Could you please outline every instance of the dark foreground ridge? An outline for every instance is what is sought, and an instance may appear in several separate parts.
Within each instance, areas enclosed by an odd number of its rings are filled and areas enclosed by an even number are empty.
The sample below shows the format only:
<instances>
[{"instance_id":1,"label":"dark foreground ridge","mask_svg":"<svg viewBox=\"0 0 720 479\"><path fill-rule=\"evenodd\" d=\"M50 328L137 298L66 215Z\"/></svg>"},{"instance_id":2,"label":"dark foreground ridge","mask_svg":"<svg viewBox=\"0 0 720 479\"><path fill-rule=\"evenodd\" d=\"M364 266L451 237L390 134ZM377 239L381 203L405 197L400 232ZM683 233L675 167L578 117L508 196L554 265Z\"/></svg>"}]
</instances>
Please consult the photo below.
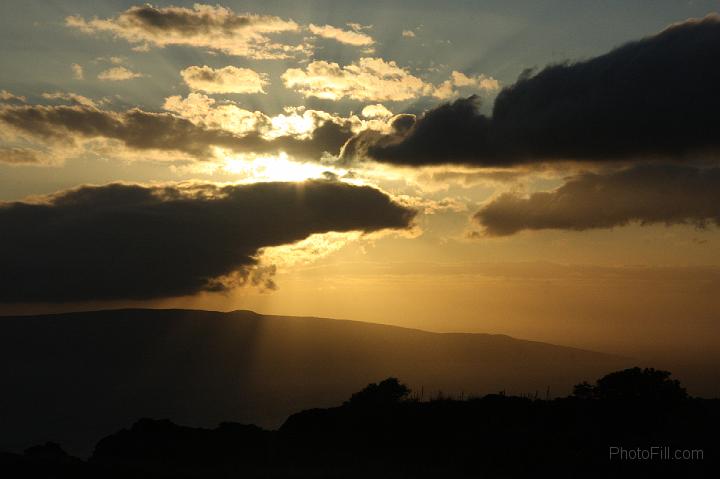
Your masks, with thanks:
<instances>
[{"instance_id":1,"label":"dark foreground ridge","mask_svg":"<svg viewBox=\"0 0 720 479\"><path fill-rule=\"evenodd\" d=\"M226 313L191 310L141 310L135 309L36 316L0 317L0 375L3 393L0 399L0 450L19 452L32 445L49 441L60 443L71 454L87 458L97 440L143 417L169 418L176 423L208 428L224 421L256 424L267 429L277 429L290 414L304 409L337 405L368 383L384 377L399 377L417 392L481 396L503 390L510 394L536 393L544 397L549 389L551 398L568 394L576 382L636 364L628 358L490 334L442 334L377 324L317 318L268 316L246 311Z\"/></svg>"},{"instance_id":2,"label":"dark foreground ridge","mask_svg":"<svg viewBox=\"0 0 720 479\"><path fill-rule=\"evenodd\" d=\"M232 477L273 478L534 477L717 477L718 429L720 425L720 400L693 398L665 371L633 368L606 375L594 384L579 383L571 396L549 400L532 397L495 394L466 399L439 397L423 402L395 378L369 385L338 407L307 410L290 416L280 429L271 432L249 424L223 423L214 429L183 427L166 420L141 419L130 427L102 439L87 462L67 455L57 444L50 443L28 449L24 454L0 454L0 476L16 478L228 478Z\"/></svg>"}]
</instances>

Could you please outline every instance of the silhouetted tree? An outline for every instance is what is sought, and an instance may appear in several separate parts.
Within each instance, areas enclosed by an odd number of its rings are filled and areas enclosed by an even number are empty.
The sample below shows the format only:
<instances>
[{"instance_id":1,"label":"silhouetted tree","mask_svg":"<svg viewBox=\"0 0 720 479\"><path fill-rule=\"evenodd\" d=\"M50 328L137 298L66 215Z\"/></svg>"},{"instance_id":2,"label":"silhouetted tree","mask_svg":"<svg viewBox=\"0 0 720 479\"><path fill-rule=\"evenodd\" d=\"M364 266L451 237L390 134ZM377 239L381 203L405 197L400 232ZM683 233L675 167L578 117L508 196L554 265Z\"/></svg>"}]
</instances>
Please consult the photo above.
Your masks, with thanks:
<instances>
[{"instance_id":1,"label":"silhouetted tree","mask_svg":"<svg viewBox=\"0 0 720 479\"><path fill-rule=\"evenodd\" d=\"M591 399L595 397L595 387L586 381L581 382L583 383L576 384L573 388L573 396L580 399Z\"/></svg>"},{"instance_id":2,"label":"silhouetted tree","mask_svg":"<svg viewBox=\"0 0 720 479\"><path fill-rule=\"evenodd\" d=\"M682 400L688 397L686 390L680 384L678 380L670 379L671 372L649 368L643 369L637 367L611 373L597 380L596 385L593 386L586 382L574 385L573 396L583 399L622 400L650 400L673 401Z\"/></svg>"},{"instance_id":3,"label":"silhouetted tree","mask_svg":"<svg viewBox=\"0 0 720 479\"><path fill-rule=\"evenodd\" d=\"M399 382L398 378L388 378L378 383L370 383L362 390L353 394L349 400L345 402L345 405L356 406L374 406L392 404L396 403L404 399L410 394L411 390L405 385Z\"/></svg>"}]
</instances>

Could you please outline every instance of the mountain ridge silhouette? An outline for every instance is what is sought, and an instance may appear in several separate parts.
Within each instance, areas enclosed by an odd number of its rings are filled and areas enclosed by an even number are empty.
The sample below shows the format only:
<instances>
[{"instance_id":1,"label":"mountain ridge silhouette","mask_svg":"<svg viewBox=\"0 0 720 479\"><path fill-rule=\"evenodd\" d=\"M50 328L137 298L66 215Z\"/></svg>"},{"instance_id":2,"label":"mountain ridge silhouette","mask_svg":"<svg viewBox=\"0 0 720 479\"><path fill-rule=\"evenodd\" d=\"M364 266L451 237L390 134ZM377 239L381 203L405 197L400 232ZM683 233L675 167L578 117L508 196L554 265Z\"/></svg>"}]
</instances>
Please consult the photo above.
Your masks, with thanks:
<instances>
[{"instance_id":1,"label":"mountain ridge silhouette","mask_svg":"<svg viewBox=\"0 0 720 479\"><path fill-rule=\"evenodd\" d=\"M401 377L415 390L428 395L481 395L503 391L516 394L564 395L580 380L631 365L629 358L498 335L478 333L438 333L395 326L325 318L263 315L250 311L219 312L184 309L125 309L0 317L0 373L6 380L6 392L0 410L0 449L15 450L50 441L62 444L73 454L86 455L95 440L141 417L165 417L189 426L205 427L224 421L251 423L267 428L277 428L292 412L313 407L329 407L342 401L364 385L382 377Z\"/></svg>"}]
</instances>

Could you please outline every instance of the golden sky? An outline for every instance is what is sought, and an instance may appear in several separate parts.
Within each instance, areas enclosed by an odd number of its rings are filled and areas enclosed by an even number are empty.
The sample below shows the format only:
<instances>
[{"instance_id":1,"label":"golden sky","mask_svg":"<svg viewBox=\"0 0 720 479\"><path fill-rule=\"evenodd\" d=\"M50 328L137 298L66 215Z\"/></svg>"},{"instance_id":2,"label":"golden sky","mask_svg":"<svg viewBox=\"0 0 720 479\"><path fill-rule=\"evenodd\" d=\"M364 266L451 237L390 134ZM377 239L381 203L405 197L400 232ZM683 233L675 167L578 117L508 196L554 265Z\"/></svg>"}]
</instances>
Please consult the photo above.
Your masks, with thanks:
<instances>
[{"instance_id":1,"label":"golden sky","mask_svg":"<svg viewBox=\"0 0 720 479\"><path fill-rule=\"evenodd\" d=\"M0 6L0 290L0 313L23 313L130 306L183 307L220 310L250 309L269 314L328 316L440 331L489 332L627 354L713 352L720 338L720 239L719 96L720 18L716 2L652 2L653 8L611 1L601 10L564 1L561 9L531 2L450 2L440 13L431 2L346 3L242 2L220 4L103 2L7 2Z\"/></svg>"}]
</instances>

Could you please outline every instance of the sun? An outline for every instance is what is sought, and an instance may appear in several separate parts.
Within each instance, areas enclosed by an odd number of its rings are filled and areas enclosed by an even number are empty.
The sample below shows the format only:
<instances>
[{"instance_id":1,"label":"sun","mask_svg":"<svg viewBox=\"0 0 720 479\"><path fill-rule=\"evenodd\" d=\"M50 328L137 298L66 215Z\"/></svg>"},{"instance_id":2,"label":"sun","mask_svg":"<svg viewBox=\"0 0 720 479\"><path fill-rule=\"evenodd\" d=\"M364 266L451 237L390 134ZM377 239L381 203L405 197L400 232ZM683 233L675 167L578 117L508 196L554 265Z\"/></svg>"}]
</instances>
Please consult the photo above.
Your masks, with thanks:
<instances>
[{"instance_id":1,"label":"sun","mask_svg":"<svg viewBox=\"0 0 720 479\"><path fill-rule=\"evenodd\" d=\"M323 173L334 170L322 165L300 162L291 160L286 153L282 152L276 155L237 155L225 156L222 168L225 172L239 176L242 182L273 181L299 182L323 177Z\"/></svg>"}]
</instances>

